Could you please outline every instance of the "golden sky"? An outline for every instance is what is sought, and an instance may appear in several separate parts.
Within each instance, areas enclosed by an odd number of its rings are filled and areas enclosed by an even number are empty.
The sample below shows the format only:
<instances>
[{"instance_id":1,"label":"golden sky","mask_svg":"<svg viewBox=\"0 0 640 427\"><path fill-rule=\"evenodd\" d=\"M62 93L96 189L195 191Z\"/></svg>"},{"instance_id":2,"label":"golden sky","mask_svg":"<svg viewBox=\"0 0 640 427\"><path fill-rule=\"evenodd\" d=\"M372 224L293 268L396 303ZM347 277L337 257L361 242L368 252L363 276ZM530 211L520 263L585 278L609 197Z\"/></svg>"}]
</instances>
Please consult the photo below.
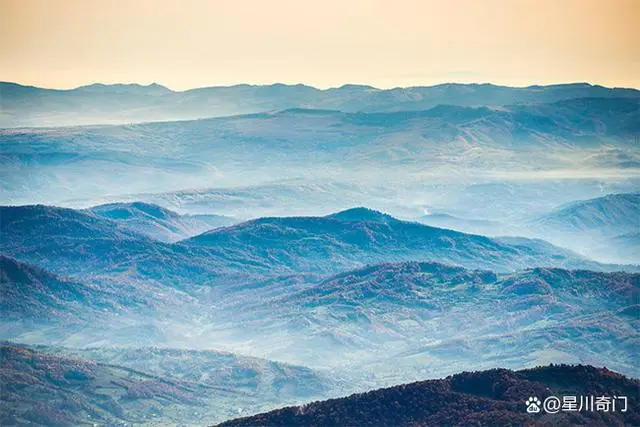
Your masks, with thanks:
<instances>
[{"instance_id":1,"label":"golden sky","mask_svg":"<svg viewBox=\"0 0 640 427\"><path fill-rule=\"evenodd\" d=\"M640 87L640 0L229 0L0 0L0 80L57 88L67 88L95 82L114 83L119 82L160 83L174 89L241 83L304 83L320 87L338 86L347 83L360 83L383 87L437 84L443 82L490 82L515 86L584 81L611 86Z\"/></svg>"}]
</instances>

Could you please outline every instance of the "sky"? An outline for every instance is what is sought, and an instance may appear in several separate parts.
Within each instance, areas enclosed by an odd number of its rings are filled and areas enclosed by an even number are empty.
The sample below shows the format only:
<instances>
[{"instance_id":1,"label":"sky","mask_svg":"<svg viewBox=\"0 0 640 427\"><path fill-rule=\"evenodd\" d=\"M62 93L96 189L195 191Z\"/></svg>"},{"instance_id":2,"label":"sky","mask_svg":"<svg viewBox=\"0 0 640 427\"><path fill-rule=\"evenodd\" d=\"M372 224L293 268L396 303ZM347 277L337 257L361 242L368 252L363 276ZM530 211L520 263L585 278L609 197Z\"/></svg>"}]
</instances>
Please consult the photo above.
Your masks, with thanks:
<instances>
[{"instance_id":1,"label":"sky","mask_svg":"<svg viewBox=\"0 0 640 427\"><path fill-rule=\"evenodd\" d=\"M446 82L486 82L516 86L573 82L588 82L608 86L640 88L640 0L305 0L179 0L0 0L0 80L53 88L70 88L92 83L160 83L175 90L242 83L303 83L326 89L348 83L369 84L380 88L436 84Z\"/></svg>"}]
</instances>

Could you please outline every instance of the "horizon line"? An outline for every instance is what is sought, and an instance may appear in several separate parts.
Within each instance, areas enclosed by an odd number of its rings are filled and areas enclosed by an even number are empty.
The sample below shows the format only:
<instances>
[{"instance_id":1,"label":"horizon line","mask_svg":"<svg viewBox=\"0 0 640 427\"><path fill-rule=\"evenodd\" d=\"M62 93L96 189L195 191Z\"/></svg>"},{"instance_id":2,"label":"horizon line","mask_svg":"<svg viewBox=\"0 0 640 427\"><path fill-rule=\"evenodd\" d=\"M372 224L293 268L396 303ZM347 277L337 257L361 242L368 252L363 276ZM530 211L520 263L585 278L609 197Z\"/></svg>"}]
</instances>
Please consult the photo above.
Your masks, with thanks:
<instances>
[{"instance_id":1,"label":"horizon line","mask_svg":"<svg viewBox=\"0 0 640 427\"><path fill-rule=\"evenodd\" d=\"M359 87L379 91L399 90L417 88L430 88L442 86L487 86L502 87L516 89L525 89L539 87L570 86L586 85L592 87L602 87L608 89L616 89L640 91L640 87L614 86L610 86L584 81L552 83L545 84L515 85L511 85L499 84L487 81L470 82L444 81L441 83L422 85L396 86L383 88L363 83L345 83L339 86L320 87L301 82L295 83L272 82L270 83L251 83L245 82L230 84L196 86L185 89L173 89L161 83L155 81L147 84L134 81L109 83L96 82L70 87L53 87L39 86L34 84L20 83L16 81L0 80L0 84L10 84L28 88L32 88L64 92L94 87L134 86L143 88L156 87L161 87L173 93L181 93L203 89L243 87L241 86L258 87L283 86L290 87L306 87L321 91L326 91L339 89L347 87Z\"/></svg>"}]
</instances>

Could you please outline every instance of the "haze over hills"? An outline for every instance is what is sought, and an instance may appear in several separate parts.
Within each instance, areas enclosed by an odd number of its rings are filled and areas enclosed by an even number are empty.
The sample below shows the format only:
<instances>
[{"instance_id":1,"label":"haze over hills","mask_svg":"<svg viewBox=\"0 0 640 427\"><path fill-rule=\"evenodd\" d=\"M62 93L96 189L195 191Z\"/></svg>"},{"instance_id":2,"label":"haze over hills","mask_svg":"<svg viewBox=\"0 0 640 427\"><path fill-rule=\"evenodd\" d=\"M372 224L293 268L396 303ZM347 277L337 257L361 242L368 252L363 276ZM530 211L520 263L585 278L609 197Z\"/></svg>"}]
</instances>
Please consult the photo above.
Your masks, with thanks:
<instances>
[{"instance_id":1,"label":"haze over hills","mask_svg":"<svg viewBox=\"0 0 640 427\"><path fill-rule=\"evenodd\" d=\"M135 84L117 84L113 85L95 84L68 90L46 89L0 81L1 127L54 126L180 120L217 116L226 116L292 108L332 109L353 112L361 111L372 112L428 109L440 104L448 104L465 106L523 104L554 102L575 98L598 97L617 97L640 98L640 91L633 89L609 88L582 83L545 86L515 87L498 86L490 84L443 84L434 86L398 88L384 90L362 85L349 85L323 90L304 85L275 84L262 86L246 85L200 88L177 92L155 83L147 86Z\"/></svg>"},{"instance_id":2,"label":"haze over hills","mask_svg":"<svg viewBox=\"0 0 640 427\"><path fill-rule=\"evenodd\" d=\"M0 396L1 424L139 423L153 425L210 424L257 412L473 370L500 368L520 369L553 363L577 363L604 366L638 378L639 329L640 91L580 84L520 88L456 84L383 90L355 84L322 91L305 85L233 86L176 92L160 85L94 85L63 91L0 83L0 245L0 339L12 340L0 348L1 381L10 385ZM293 424L319 421L351 424L356 416L390 425L475 423L532 421L522 408L521 394L533 391L629 392L638 384L597 368L556 366L528 371L491 370L304 406L238 421ZM581 413L548 422L586 423L597 420ZM637 413L598 420L635 423ZM424 394L454 409L424 405Z\"/></svg>"},{"instance_id":3,"label":"haze over hills","mask_svg":"<svg viewBox=\"0 0 640 427\"><path fill-rule=\"evenodd\" d=\"M37 262L44 266L62 274L73 273L77 275L84 270L86 274L94 274L107 267L113 270L126 271L128 267L126 263L132 261L130 257L120 255L126 253L140 255L146 253L157 257L163 253L168 256L171 252L169 246L159 243L144 235L134 232L112 220L105 219L89 213L75 210L42 206L28 206L24 207L2 207L0 227L3 236L2 243L3 252L22 260Z\"/></svg>"},{"instance_id":4,"label":"haze over hills","mask_svg":"<svg viewBox=\"0 0 640 427\"><path fill-rule=\"evenodd\" d=\"M514 270L529 265L549 266L547 265L599 268L585 259L581 260L569 252L549 245L544 247L534 242L528 245L525 239L514 245L498 240L431 227L416 223L401 221L389 216L363 208L356 208L324 217L261 218L234 226L210 231L179 243L192 248L221 247L239 253L257 263L270 264L271 268L284 267L294 271L319 272L329 272L356 266L360 263L373 263L406 260L438 260L442 262L474 268L486 267L499 271Z\"/></svg>"},{"instance_id":5,"label":"haze over hills","mask_svg":"<svg viewBox=\"0 0 640 427\"><path fill-rule=\"evenodd\" d=\"M567 247L574 248L586 256L607 261L615 259L624 262L640 264L640 239L638 235L640 228L640 193L628 193L610 194L606 196L593 199L582 200L561 206L549 213L534 220L529 226L537 235L544 236L554 243Z\"/></svg>"},{"instance_id":6,"label":"haze over hills","mask_svg":"<svg viewBox=\"0 0 640 427\"><path fill-rule=\"evenodd\" d=\"M326 383L312 372L215 352L151 349L115 348L103 345L90 349L37 349L55 355L99 362L87 376L77 376L86 362L75 362L63 369L66 380L47 388L47 396L60 398L46 403L28 388L21 388L13 370L4 378L12 393L25 403L31 421L49 424L56 416L84 416L84 410L98 419L140 420L146 417L160 417L164 420L218 420L238 415L237 406L255 411L315 396L320 397L346 390L380 387L418 377L427 378L479 366L492 367L499 353L502 366L530 366L550 360L602 364L636 375L634 360L637 353L637 300L640 281L636 274L579 272L541 269L499 276L487 271L472 271L436 264L410 263L375 266L338 275L322 281L292 286L280 278L267 285L223 287L204 300L205 305L215 302L215 314L189 326L194 340L246 348L247 342L280 358L304 359L319 367L331 368L333 378L348 378L349 386ZM83 388L88 387L100 395L104 381L115 381L125 388L108 389L109 407ZM66 411L70 391L83 393L82 410ZM57 362L35 363L33 378L42 378ZM23 356L4 353L2 360L13 369L31 372L14 364ZM113 322L101 323L101 337L110 339ZM183 301L182 308L203 312L190 301ZM125 394L144 389L144 398ZM271 380L273 373L285 377ZM324 350L332 357L321 357Z\"/></svg>"},{"instance_id":7,"label":"haze over hills","mask_svg":"<svg viewBox=\"0 0 640 427\"><path fill-rule=\"evenodd\" d=\"M490 267L498 271L511 271L533 265L608 270L619 267L601 265L563 249L532 240L520 239L512 243L396 220L361 208L326 217L264 218L214 230L174 244L163 243L132 231L117 221L99 217L86 211L43 206L24 206L20 207L2 207L0 229L3 235L0 251L24 261L38 264L57 273L77 277L116 273L122 278L153 280L183 288L190 283L214 283L232 280L234 276L272 275L296 273L330 273L371 263L408 260L441 261L473 268Z\"/></svg>"},{"instance_id":8,"label":"haze over hills","mask_svg":"<svg viewBox=\"0 0 640 427\"><path fill-rule=\"evenodd\" d=\"M397 209L415 209L416 202L426 204L469 187L517 185L538 196L542 190L552 207L575 200L599 195L604 185L617 192L633 191L638 181L637 124L640 120L640 100L632 98L566 100L557 104L508 106L498 109L449 106L414 112L362 113L298 110L192 121L130 125L40 129L7 129L0 131L2 187L7 204L48 203L70 205L70 200L80 200L82 208L105 202L138 201L154 202L152 194L205 189L235 190L239 187L281 187L280 194L298 190L296 186L320 186L328 184L343 188L332 196L346 208L354 205L353 196L368 204L389 194ZM556 196L552 188L566 183L566 177L578 180L571 184L577 190L571 198L565 190ZM469 212L450 212L451 208L458 210L463 206L449 202L448 213L468 218ZM248 209L239 216L246 218L260 216L267 212L251 213ZM204 210L200 213L236 216L229 212ZM269 196L259 193L249 196L249 203ZM148 199L130 197L146 192ZM277 215L293 214L284 207ZM516 191L511 204L521 202ZM387 211L393 206L376 206ZM307 202L292 207L299 210ZM503 214L495 211L483 215Z\"/></svg>"},{"instance_id":9,"label":"haze over hills","mask_svg":"<svg viewBox=\"0 0 640 427\"><path fill-rule=\"evenodd\" d=\"M69 425L85 423L143 422L160 416L175 420L188 419L210 391L197 384L165 379L119 367L103 365L77 359L63 358L36 352L27 348L4 345L0 348L0 371L3 383L3 391L0 403L2 407L2 425L31 423L38 425Z\"/></svg>"},{"instance_id":10,"label":"haze over hills","mask_svg":"<svg viewBox=\"0 0 640 427\"><path fill-rule=\"evenodd\" d=\"M237 392L254 398L256 404L260 398L263 404L270 399L275 401L278 397L289 399L327 395L329 387L334 387L334 381L308 368L225 352L210 350L202 351L153 347L149 348L121 347L82 348L46 347L34 347L43 352L94 361L98 363L117 365L153 374L201 384L219 389ZM250 407L244 407L245 411L256 411Z\"/></svg>"},{"instance_id":11,"label":"haze over hills","mask_svg":"<svg viewBox=\"0 0 640 427\"><path fill-rule=\"evenodd\" d=\"M632 305L638 282L635 275L535 270L531 273L513 272L535 266L612 270L636 267L602 265L541 241L521 238L492 239L403 221L377 211L356 208L321 217L263 218L213 230L170 245L130 230L129 225L87 211L41 206L4 207L0 212L1 251L20 260L27 261L87 283L98 290L110 293L126 291L127 301L138 304L139 310L125 310L109 328L86 326L84 330L73 329L63 322L51 325L49 343L104 344L109 342L131 345L128 335L165 345L168 341L185 345L222 340L229 348L243 352L247 342L265 342L258 355L296 362L317 360L308 355L301 357L299 339L307 342L302 354L313 348L317 358L323 345L329 352L341 347L347 361L359 351L389 345L390 354L419 348L428 343L417 340L416 330L428 330L438 316L439 331L451 327L448 339L459 326L457 316L449 315L448 300L460 307L470 298L465 317L471 319L471 313L486 321L472 323L475 329L510 321L509 325L533 325L541 314L553 316L554 321L580 331L588 324L601 343L632 335L623 318L615 328L611 323L617 314ZM458 267L423 264L411 264L367 269L348 273L344 271L372 264L400 261L446 262L484 271L476 272ZM582 300L571 303L577 285L589 290L592 282L597 284L593 307ZM572 346L568 354L600 360L606 346L593 355L587 346ZM33 341L23 329L4 331L5 338ZM477 344L482 349L489 345L507 348L510 337L508 333L501 338L493 337L492 343ZM512 363L521 362L524 354L532 355L530 346L515 349ZM486 338L489 329L475 330L463 340ZM370 284L358 290L349 284L356 276ZM577 313L589 308L592 320L582 324ZM331 304L323 308L313 306L324 294ZM547 322L545 328L529 329L543 334L556 334ZM430 289L437 282L449 290L441 295ZM628 372L630 364L619 357L618 369ZM414 282L425 289L411 297ZM380 329L372 335L367 329L380 321ZM41 298L35 287L26 300ZM508 304L503 301L498 312L493 306L508 295ZM347 306L364 304L351 314ZM144 204L146 210L162 212L159 208ZM542 352L532 360L547 360ZM410 313L390 321L408 309ZM612 299L622 291L620 302ZM365 295L377 296L367 303ZM611 287L613 294L600 294ZM509 333L522 333L507 326ZM431 355L434 370L439 365ZM172 320L183 326L174 329ZM604 310L598 318L595 310Z\"/></svg>"},{"instance_id":12,"label":"haze over hills","mask_svg":"<svg viewBox=\"0 0 640 427\"><path fill-rule=\"evenodd\" d=\"M636 330L638 317L637 302L640 290L640 275L625 273L601 273L538 268L509 274L496 274L490 271L471 270L439 264L410 262L406 263L377 265L347 272L275 293L259 286L237 289L223 296L219 308L232 315L218 317L215 323L245 331L245 339L261 343L264 356L323 366L340 366L352 364L351 372L361 372L364 381L368 372L376 372L371 378L372 384L391 384L409 380L416 375L429 376L451 374L471 366L486 368L495 366L496 356L500 354L500 367L532 366L557 361L610 366L619 371L638 376L635 354L640 347Z\"/></svg>"},{"instance_id":13,"label":"haze over hills","mask_svg":"<svg viewBox=\"0 0 640 427\"><path fill-rule=\"evenodd\" d=\"M482 219L473 219L463 218L444 213L431 213L415 218L415 221L427 225L441 228L452 229L458 231L476 233L486 235L496 235L508 234L509 226L498 221Z\"/></svg>"},{"instance_id":14,"label":"haze over hills","mask_svg":"<svg viewBox=\"0 0 640 427\"><path fill-rule=\"evenodd\" d=\"M577 201L561 207L539 219L537 223L542 227L552 228L557 231L578 232L599 232L610 235L622 234L638 230L640 226L640 193L630 193L626 194L612 194L599 198L581 201Z\"/></svg>"},{"instance_id":15,"label":"haze over hills","mask_svg":"<svg viewBox=\"0 0 640 427\"><path fill-rule=\"evenodd\" d=\"M41 206L5 207L0 211L3 252L73 276L75 281L85 277L97 291L113 292L117 289L128 299L157 302L141 311L110 312L110 317L78 327L69 314L43 329L37 326L1 330L2 336L23 342L95 347L91 350L59 350L64 354L110 364L87 381L121 377L121 369L139 370L148 375L171 377L143 405L114 390L116 403L130 421L153 413L165 420L211 414L192 406L221 408L206 419L232 418L237 405L269 409L285 402L298 403L312 396L303 390L303 371L293 371L291 394L278 394L280 380L265 383L247 396L240 393L254 375L214 379L212 372L239 359L204 353L135 350L142 345L172 345L180 347L223 345L225 350L311 365L349 385L328 384L315 389L318 399L472 368L494 366L499 354L501 366L516 367L556 361L606 364L620 371L636 375L638 285L638 274L538 269L500 274L429 263L382 264L344 272L351 265L394 260L398 254L407 259L458 259L469 266L497 262L530 264L543 261L559 265L574 256L547 244L526 239L496 240L402 221L380 212L358 208L316 218L264 218L218 229L171 245L132 231L128 225L90 212ZM40 310L47 309L58 288L46 287L46 296L32 286L22 289L21 301L41 301ZM207 389L213 382L235 381L228 394L216 394L212 401ZM31 403L37 416L62 416L37 400L18 398ZM156 400L174 402L161 412L147 406ZM188 394L187 401L176 400L173 386ZM199 362L185 371L176 369L186 360ZM91 393L83 408L96 406ZM67 393L62 387L49 390L57 396ZM574 258L594 269L598 264ZM129 348L108 350L113 344ZM113 416L94 409L102 418ZM329 258L323 248L336 252ZM162 212L146 204L145 209ZM41 271L41 276L56 277Z\"/></svg>"}]
</instances>

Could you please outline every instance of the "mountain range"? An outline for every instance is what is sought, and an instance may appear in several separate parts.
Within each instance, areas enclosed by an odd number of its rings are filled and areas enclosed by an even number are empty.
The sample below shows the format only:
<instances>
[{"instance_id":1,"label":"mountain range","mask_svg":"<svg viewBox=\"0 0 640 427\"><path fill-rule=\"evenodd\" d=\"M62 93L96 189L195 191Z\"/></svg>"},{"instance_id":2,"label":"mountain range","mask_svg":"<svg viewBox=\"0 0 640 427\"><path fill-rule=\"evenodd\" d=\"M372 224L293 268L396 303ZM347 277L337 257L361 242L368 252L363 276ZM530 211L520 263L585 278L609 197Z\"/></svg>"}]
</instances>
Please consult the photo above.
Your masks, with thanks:
<instances>
[{"instance_id":1,"label":"mountain range","mask_svg":"<svg viewBox=\"0 0 640 427\"><path fill-rule=\"evenodd\" d=\"M323 398L471 369L494 367L498 356L502 367L521 367L556 362L603 364L636 376L639 275L632 273L570 270L547 267L573 266L598 270L616 270L624 267L599 264L539 240L520 238L490 238L407 222L373 209L355 208L320 217L261 218L215 229L171 244L145 234L147 224L183 218L168 210L144 203L75 210L44 205L0 208L2 267L2 338L27 343L59 346L34 349L54 355L98 362L98 372L87 376L102 384L108 377L124 387L106 409L94 401L102 392L89 382L96 395L83 391L82 410L65 411L66 406L48 406L39 398L15 397L30 403L28 412L9 412L21 420L29 413L48 421L71 414L139 422L155 413L167 420L188 416L194 420L223 419L305 401L312 397ZM222 350L312 367L323 374L294 371L298 379L257 382L241 366L236 376L211 377L212 373L241 362L237 356L189 351L185 348L209 348L219 342ZM142 406L126 394L134 387L128 368L148 387L146 374L168 379ZM126 221L131 211L152 214L152 222ZM213 402L207 390L213 387L229 387L229 394L216 394ZM144 350L145 346L179 346L175 352ZM259 372L274 372L277 367L260 362ZM67 396L58 384L47 393ZM240 401L251 412L233 412ZM224 418L211 416L211 407ZM16 372L7 381L17 382ZM443 260L461 267L441 264ZM241 397L244 388L250 396Z\"/></svg>"},{"instance_id":2,"label":"mountain range","mask_svg":"<svg viewBox=\"0 0 640 427\"><path fill-rule=\"evenodd\" d=\"M620 375L639 377L640 329L640 91L579 83L518 88L481 84L382 89L357 84L322 90L303 85L233 86L174 91L157 84L94 85L58 91L0 82L0 341L0 403L0 425L204 425L228 421L233 425L638 425L638 382ZM624 413L527 414L525 400L551 394L627 395L634 406Z\"/></svg>"},{"instance_id":3,"label":"mountain range","mask_svg":"<svg viewBox=\"0 0 640 427\"><path fill-rule=\"evenodd\" d=\"M607 270L617 267L598 264L568 251L539 241L523 239L508 241L461 233L398 220L364 208L358 208L323 217L262 218L227 227L219 228L173 244L161 242L131 230L130 226L118 221L98 216L90 211L77 210L45 206L0 207L2 240L0 250L9 256L44 267L56 273L81 277L115 273L123 277L149 279L181 287L191 283L215 283L233 275L273 275L295 273L330 273L371 263L414 260L446 262L472 268L491 268L497 271L509 271L533 265Z\"/></svg>"},{"instance_id":4,"label":"mountain range","mask_svg":"<svg viewBox=\"0 0 640 427\"><path fill-rule=\"evenodd\" d=\"M344 189L333 195L345 207L354 206L353 195L368 205L381 198L379 209L412 209L416 199L427 205L444 198L442 187L449 187L448 196L466 189L470 184L490 186L506 176L506 182L528 187L525 194L542 192L554 206L576 200L590 187L587 197L594 197L601 188L600 176L636 177L640 158L634 149L640 120L640 98L590 98L567 100L552 104L511 105L498 108L453 106L439 106L428 110L375 113L347 113L338 111L297 109L191 121L123 125L0 130L1 164L3 171L2 188L8 204L44 203L70 205L70 200L80 200L83 208L104 202L137 201L153 202L152 197L131 199L131 195L197 191L204 188L236 190L240 187L281 186L285 196L289 190L285 184L312 186L330 183ZM573 197L552 190L564 176L580 178L572 186L579 187ZM444 208L451 214L468 217L470 212L451 212L450 207L461 211L465 205L450 200ZM615 192L624 192L625 180L611 182ZM205 210L199 213L238 216L230 212ZM247 218L266 214L243 211L238 215ZM256 194L248 202L254 203L265 194ZM277 215L292 214L283 206ZM516 193L510 203L517 204L521 199ZM583 179L583 175L595 177L596 182ZM502 211L492 211L483 215L500 215ZM294 204L295 210L306 204ZM237 210L242 200L235 200Z\"/></svg>"},{"instance_id":5,"label":"mountain range","mask_svg":"<svg viewBox=\"0 0 640 427\"><path fill-rule=\"evenodd\" d=\"M345 272L317 281L306 281L294 286L288 282L238 288L219 297L217 315L208 333L233 329L244 340L261 343L262 356L321 366L339 367L348 364L355 364L351 371L375 372L377 385L406 381L416 375L442 375L466 369L470 366L491 367L499 353L501 367L534 366L552 361L581 362L610 366L621 372L637 375L635 356L640 344L637 334L640 275L627 273L602 273L539 268L503 274L430 263L409 262L377 265Z\"/></svg>"},{"instance_id":6,"label":"mountain range","mask_svg":"<svg viewBox=\"0 0 640 427\"><path fill-rule=\"evenodd\" d=\"M294 108L331 109L353 112L363 111L368 112L411 110L425 110L441 104L468 106L545 103L577 98L598 97L619 97L638 98L640 93L636 89L610 88L581 83L544 86L510 87L487 84L444 84L435 86L382 89L361 85L349 85L323 90L308 86L277 84L261 86L243 84L234 86L200 88L177 92L160 85L117 84L113 85L95 84L67 90L47 89L0 81L0 101L3 113L0 127L51 126L84 124L179 120L253 113Z\"/></svg>"},{"instance_id":7,"label":"mountain range","mask_svg":"<svg viewBox=\"0 0 640 427\"><path fill-rule=\"evenodd\" d=\"M626 273L573 272L554 268L584 269L606 271L638 268L600 264L540 240L521 238L490 238L403 221L375 210L355 208L322 217L263 218L215 229L175 243L165 243L133 230L129 222L97 215L93 209L77 210L45 206L24 206L0 208L1 252L16 259L4 258L7 266L2 285L8 314L13 306L26 320L28 313L55 314L63 308L72 314L77 303L69 292L84 292L87 308L99 310L107 297L111 313L119 314L109 329L93 329L91 322L77 323L85 329L72 328L63 318L49 325L54 342L103 342L130 343L123 334L146 335L149 343L178 339L159 319L172 317L184 325L197 325L184 343L224 337L230 348L243 349L242 341L265 342L259 356L296 362L316 360L298 353L300 339L308 343L303 354L313 347L317 358L322 346L335 353L335 348L346 351L344 361L352 357L351 352L392 345L388 350L397 353L428 347L429 351L446 353L447 341L458 339L465 341L489 336L501 329L510 333L494 336L492 343L477 344L508 348L511 333L553 334L572 327L575 335L587 330L602 343L633 336L628 318L617 314L632 312L638 285L637 275ZM585 337L585 346L572 346L568 353L601 359L603 350L593 354L589 347L593 342ZM28 337L28 324L4 331L4 338ZM468 331L453 338L453 332L461 329L460 317L451 311L464 310L466 319L475 319L461 330ZM140 205L148 212L162 212L165 217L176 218L170 211L149 205ZM633 364L618 356L616 368L628 373ZM532 350L524 345L514 353L514 362ZM429 331L435 341L422 341L417 331ZM545 360L544 352L534 356L529 362ZM211 304L217 308L205 315L201 311ZM444 342L433 347L442 331ZM632 339L627 350L632 351L635 345ZM545 323L539 316L551 316Z\"/></svg>"},{"instance_id":8,"label":"mountain range","mask_svg":"<svg viewBox=\"0 0 640 427\"><path fill-rule=\"evenodd\" d=\"M498 271L515 270L529 265L601 268L568 252L550 245L523 239L513 244L503 240L471 235L399 220L365 208L355 208L324 217L263 218L224 228L210 231L181 242L184 246L196 248L223 247L229 252L238 253L255 263L269 265L271 269L282 267L299 272L330 272L368 263L409 260L437 260L441 262L475 268L483 266Z\"/></svg>"}]
</instances>

